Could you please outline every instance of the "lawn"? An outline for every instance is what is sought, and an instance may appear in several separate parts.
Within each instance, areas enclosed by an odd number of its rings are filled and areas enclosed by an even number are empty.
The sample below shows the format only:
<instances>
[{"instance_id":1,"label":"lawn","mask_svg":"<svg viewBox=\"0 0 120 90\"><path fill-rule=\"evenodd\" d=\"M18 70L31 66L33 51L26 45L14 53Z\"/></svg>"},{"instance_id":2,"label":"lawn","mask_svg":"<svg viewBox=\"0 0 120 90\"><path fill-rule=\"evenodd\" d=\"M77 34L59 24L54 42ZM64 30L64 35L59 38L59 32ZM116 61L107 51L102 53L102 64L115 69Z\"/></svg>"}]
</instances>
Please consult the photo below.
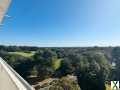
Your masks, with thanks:
<instances>
[{"instance_id":1,"label":"lawn","mask_svg":"<svg viewBox=\"0 0 120 90\"><path fill-rule=\"evenodd\" d=\"M9 52L9 54L20 55L28 58L33 56L35 53L36 52Z\"/></svg>"},{"instance_id":2,"label":"lawn","mask_svg":"<svg viewBox=\"0 0 120 90\"><path fill-rule=\"evenodd\" d=\"M55 70L59 69L61 67L61 63L62 59L54 59L52 63L52 66L54 69Z\"/></svg>"}]
</instances>

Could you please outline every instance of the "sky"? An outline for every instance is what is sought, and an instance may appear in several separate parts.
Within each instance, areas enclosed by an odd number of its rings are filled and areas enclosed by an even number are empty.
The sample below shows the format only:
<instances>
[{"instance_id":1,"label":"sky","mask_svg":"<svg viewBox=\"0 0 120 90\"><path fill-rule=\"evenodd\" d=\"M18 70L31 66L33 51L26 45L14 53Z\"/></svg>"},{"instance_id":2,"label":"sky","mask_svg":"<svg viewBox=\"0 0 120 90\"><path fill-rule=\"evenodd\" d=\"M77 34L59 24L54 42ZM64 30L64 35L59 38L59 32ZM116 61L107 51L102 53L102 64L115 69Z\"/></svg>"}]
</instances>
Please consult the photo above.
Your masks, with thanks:
<instances>
[{"instance_id":1,"label":"sky","mask_svg":"<svg viewBox=\"0 0 120 90\"><path fill-rule=\"evenodd\" d=\"M9 16L6 16L3 22L3 26L0 27L0 44L5 45L25 45L30 46L51 47L70 47L97 46L119 46L120 44L120 0L12 0L11 6L10 7L7 13Z\"/></svg>"}]
</instances>

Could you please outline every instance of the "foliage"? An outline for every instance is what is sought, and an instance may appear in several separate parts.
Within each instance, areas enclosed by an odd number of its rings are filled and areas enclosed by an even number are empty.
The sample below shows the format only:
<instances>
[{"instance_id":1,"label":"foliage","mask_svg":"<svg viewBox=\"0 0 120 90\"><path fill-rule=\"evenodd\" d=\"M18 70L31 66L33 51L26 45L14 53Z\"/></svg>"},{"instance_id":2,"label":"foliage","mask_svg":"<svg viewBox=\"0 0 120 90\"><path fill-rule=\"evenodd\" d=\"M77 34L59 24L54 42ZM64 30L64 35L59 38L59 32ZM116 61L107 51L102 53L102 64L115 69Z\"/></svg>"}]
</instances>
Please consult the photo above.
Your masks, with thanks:
<instances>
[{"instance_id":1,"label":"foliage","mask_svg":"<svg viewBox=\"0 0 120 90\"><path fill-rule=\"evenodd\" d=\"M55 71L59 69L61 67L61 63L62 59L58 59L56 58L52 60L52 67Z\"/></svg>"},{"instance_id":2,"label":"foliage","mask_svg":"<svg viewBox=\"0 0 120 90\"><path fill-rule=\"evenodd\" d=\"M114 61L116 65L115 69L116 68L114 71L114 73L112 73L114 77L111 79L118 81L120 81L120 47L117 47L113 49L112 53L113 63Z\"/></svg>"},{"instance_id":3,"label":"foliage","mask_svg":"<svg viewBox=\"0 0 120 90\"><path fill-rule=\"evenodd\" d=\"M49 90L80 90L80 88L76 81L74 81L66 77L64 77L62 78L57 80L53 80L50 84L50 86Z\"/></svg>"},{"instance_id":4,"label":"foliage","mask_svg":"<svg viewBox=\"0 0 120 90\"><path fill-rule=\"evenodd\" d=\"M68 74L77 76L79 86L80 86L82 90L105 90L105 81L112 80L120 80L120 47L85 47L61 48L41 48L37 47L15 46L0 46L0 56L4 58L21 76L27 79L28 75L29 77L30 75L39 77L42 80L52 77L53 78L61 78L68 75ZM52 87L56 90L64 90L63 86L61 86L62 84L67 85L65 84L70 84L66 87L72 88L73 87L71 82L63 79L61 79L56 82L56 84L51 84L55 87ZM111 63L114 62L116 65L113 70ZM73 89L67 89L70 90L75 90Z\"/></svg>"}]
</instances>

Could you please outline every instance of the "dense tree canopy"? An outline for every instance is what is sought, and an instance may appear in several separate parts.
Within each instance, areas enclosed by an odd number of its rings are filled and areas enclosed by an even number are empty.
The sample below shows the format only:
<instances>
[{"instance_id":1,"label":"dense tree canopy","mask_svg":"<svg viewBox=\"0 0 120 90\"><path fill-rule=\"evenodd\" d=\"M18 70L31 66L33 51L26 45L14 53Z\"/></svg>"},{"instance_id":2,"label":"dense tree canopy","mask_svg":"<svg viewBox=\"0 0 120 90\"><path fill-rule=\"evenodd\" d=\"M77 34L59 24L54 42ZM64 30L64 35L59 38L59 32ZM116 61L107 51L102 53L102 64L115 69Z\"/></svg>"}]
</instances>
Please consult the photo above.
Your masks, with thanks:
<instances>
[{"instance_id":1,"label":"dense tree canopy","mask_svg":"<svg viewBox=\"0 0 120 90\"><path fill-rule=\"evenodd\" d=\"M105 90L105 82L111 80L120 80L120 47L87 47L83 48L85 47L78 48L80 47L66 48L47 48L31 47L21 46L23 47L13 46L0 46L0 56L4 58L19 74L27 80L28 80L30 76L32 76L40 78L40 82L41 81L48 78L59 78L59 79L68 75L78 76L77 77L77 81L79 85L82 90ZM58 85L58 88L57 86L53 87L54 89L59 88L58 90L65 90L62 86L59 86L62 81L57 81L55 85ZM33 53L32 56L24 56L25 53L27 54L29 53ZM71 81L67 80L68 84L72 86L72 83L68 83ZM115 64L115 66L112 66L113 61ZM17 52L16 54L12 52ZM19 51L21 53L20 54L18 53ZM21 54L23 51L24 53L22 54ZM66 84L64 83L62 82L62 84ZM67 90L71 90L73 89L69 89ZM74 90L78 90L80 89L76 89Z\"/></svg>"}]
</instances>

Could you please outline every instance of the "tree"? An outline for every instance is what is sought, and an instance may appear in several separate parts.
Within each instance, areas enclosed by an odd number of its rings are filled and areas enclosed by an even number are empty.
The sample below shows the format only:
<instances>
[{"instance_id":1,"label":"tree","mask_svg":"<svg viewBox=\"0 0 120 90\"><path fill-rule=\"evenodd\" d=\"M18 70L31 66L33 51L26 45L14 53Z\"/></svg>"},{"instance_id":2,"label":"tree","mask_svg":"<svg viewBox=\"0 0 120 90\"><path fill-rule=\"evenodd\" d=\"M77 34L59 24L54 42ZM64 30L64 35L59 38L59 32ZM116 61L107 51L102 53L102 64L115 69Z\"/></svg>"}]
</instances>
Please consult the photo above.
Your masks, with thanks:
<instances>
[{"instance_id":1,"label":"tree","mask_svg":"<svg viewBox=\"0 0 120 90\"><path fill-rule=\"evenodd\" d=\"M57 71L56 69L55 76L57 77L61 77L65 76L69 74L72 74L74 70L73 69L71 62L67 59L69 58L65 58L61 61L61 65L59 69Z\"/></svg>"},{"instance_id":2,"label":"tree","mask_svg":"<svg viewBox=\"0 0 120 90\"><path fill-rule=\"evenodd\" d=\"M120 81L120 47L115 47L112 52L112 58L114 63L115 61L116 66L113 74L114 78L113 79L117 81Z\"/></svg>"},{"instance_id":3,"label":"tree","mask_svg":"<svg viewBox=\"0 0 120 90\"><path fill-rule=\"evenodd\" d=\"M73 80L66 77L64 77L62 78L57 80L53 80L50 84L50 86L49 90L81 90L79 86L76 81L73 81Z\"/></svg>"},{"instance_id":4,"label":"tree","mask_svg":"<svg viewBox=\"0 0 120 90\"><path fill-rule=\"evenodd\" d=\"M80 68L76 70L76 74L78 79L78 82L82 90L105 90L105 82L108 76L110 71L109 64L107 60L104 55L105 54L103 54L99 52L86 52L88 53L84 54L83 60L81 64L80 63ZM82 70L81 68L82 66ZM87 62L84 62L85 61ZM84 69L86 70L83 70Z\"/></svg>"},{"instance_id":5,"label":"tree","mask_svg":"<svg viewBox=\"0 0 120 90\"><path fill-rule=\"evenodd\" d=\"M57 61L57 54L51 50L49 49L44 49L46 50L41 50L37 52L34 56L34 61L35 67L36 67L38 72L38 76L42 78L43 79L48 78L52 76L54 72L59 66L58 67L54 67L55 63L55 61L53 66L53 62L56 58Z\"/></svg>"}]
</instances>

